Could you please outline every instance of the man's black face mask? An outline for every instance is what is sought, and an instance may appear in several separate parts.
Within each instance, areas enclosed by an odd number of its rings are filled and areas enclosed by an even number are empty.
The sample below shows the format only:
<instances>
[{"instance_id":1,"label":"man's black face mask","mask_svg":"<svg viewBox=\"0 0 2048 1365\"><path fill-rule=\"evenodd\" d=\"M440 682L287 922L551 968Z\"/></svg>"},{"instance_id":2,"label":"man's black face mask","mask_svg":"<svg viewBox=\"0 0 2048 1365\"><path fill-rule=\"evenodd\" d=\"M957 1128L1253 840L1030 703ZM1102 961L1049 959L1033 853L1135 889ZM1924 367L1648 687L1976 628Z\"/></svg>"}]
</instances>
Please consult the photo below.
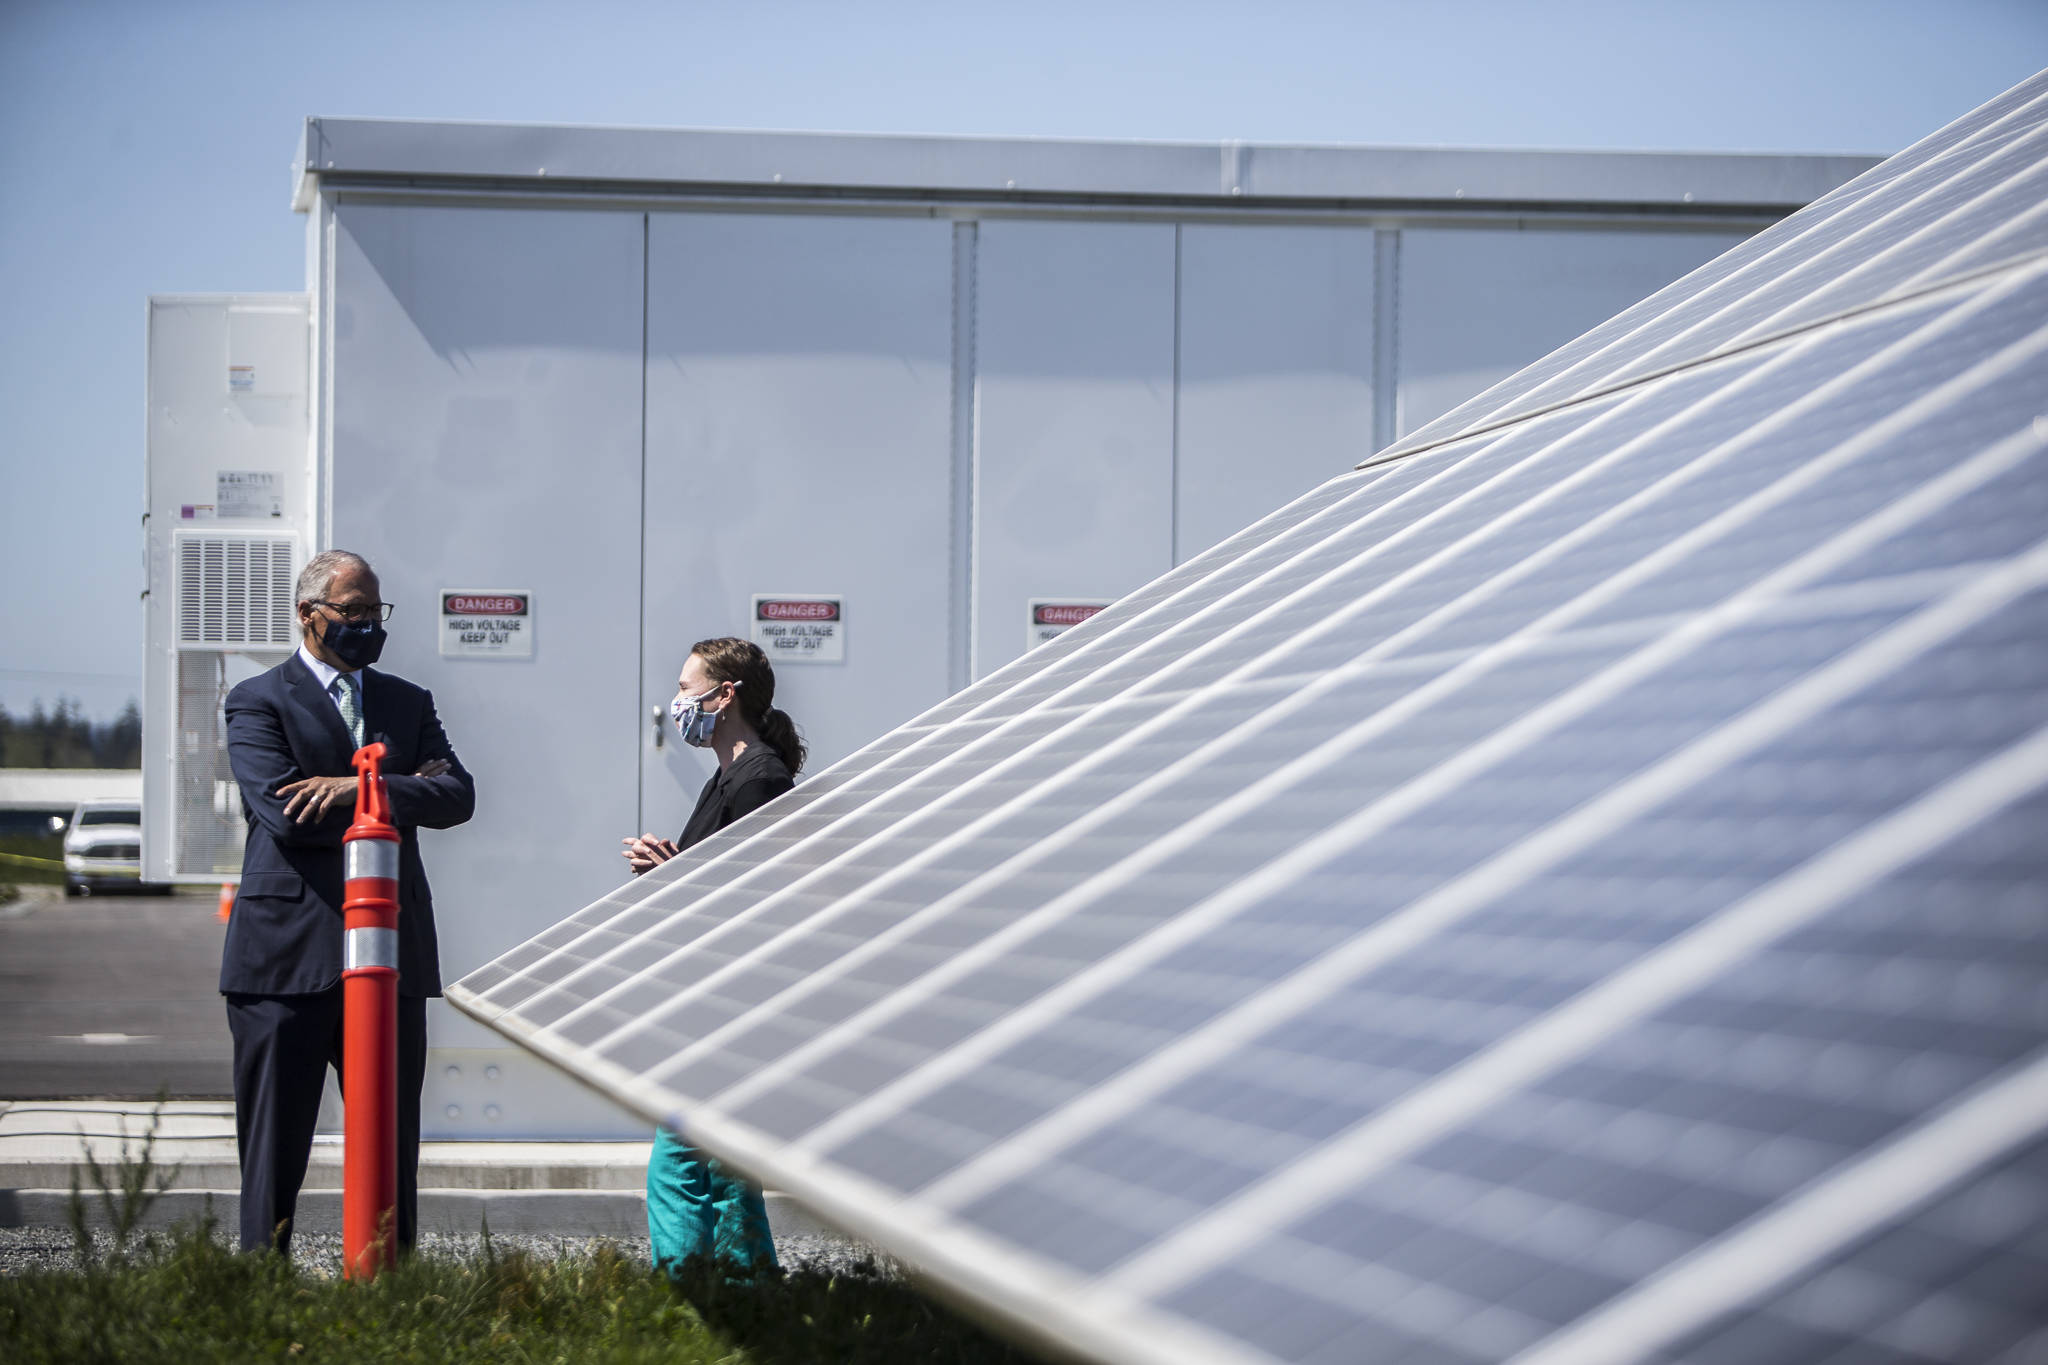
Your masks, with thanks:
<instances>
[{"instance_id":1,"label":"man's black face mask","mask_svg":"<svg viewBox=\"0 0 2048 1365\"><path fill-rule=\"evenodd\" d=\"M380 621L372 618L356 622L329 619L323 622L322 644L336 657L343 661L351 672L376 662L380 656L388 635Z\"/></svg>"}]
</instances>

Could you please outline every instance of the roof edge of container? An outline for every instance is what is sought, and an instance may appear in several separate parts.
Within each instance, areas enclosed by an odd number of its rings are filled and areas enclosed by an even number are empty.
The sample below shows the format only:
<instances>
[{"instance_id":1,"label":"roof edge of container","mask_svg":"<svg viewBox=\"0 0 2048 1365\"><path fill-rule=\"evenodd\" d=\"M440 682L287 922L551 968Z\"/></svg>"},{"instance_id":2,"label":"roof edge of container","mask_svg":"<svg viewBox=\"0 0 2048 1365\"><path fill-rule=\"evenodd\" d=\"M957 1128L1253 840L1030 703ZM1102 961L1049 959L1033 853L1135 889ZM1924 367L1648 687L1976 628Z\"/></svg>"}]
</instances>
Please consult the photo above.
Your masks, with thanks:
<instances>
[{"instance_id":1,"label":"roof edge of container","mask_svg":"<svg viewBox=\"0 0 2048 1365\"><path fill-rule=\"evenodd\" d=\"M306 120L294 173L294 208L308 210L323 177L455 185L475 182L691 187L791 196L805 190L1012 196L1084 196L1097 199L1418 203L1622 205L1706 209L1796 209L1875 165L1878 157L1828 154L1547 150L1114 140L641 128L313 117Z\"/></svg>"}]
</instances>

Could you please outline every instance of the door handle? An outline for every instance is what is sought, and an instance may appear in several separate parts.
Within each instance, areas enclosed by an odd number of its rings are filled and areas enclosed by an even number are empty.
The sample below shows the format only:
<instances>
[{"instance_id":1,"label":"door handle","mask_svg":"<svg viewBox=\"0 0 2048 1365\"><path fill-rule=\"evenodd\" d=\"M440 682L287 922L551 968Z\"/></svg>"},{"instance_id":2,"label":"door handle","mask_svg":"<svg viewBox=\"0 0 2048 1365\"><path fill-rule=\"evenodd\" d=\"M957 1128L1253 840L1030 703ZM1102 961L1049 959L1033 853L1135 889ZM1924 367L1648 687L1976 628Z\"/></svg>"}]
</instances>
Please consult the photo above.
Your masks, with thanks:
<instances>
[{"instance_id":1,"label":"door handle","mask_svg":"<svg viewBox=\"0 0 2048 1365\"><path fill-rule=\"evenodd\" d=\"M653 741L656 751L662 749L664 742L664 708L658 705L651 708L651 717L653 728Z\"/></svg>"}]
</instances>

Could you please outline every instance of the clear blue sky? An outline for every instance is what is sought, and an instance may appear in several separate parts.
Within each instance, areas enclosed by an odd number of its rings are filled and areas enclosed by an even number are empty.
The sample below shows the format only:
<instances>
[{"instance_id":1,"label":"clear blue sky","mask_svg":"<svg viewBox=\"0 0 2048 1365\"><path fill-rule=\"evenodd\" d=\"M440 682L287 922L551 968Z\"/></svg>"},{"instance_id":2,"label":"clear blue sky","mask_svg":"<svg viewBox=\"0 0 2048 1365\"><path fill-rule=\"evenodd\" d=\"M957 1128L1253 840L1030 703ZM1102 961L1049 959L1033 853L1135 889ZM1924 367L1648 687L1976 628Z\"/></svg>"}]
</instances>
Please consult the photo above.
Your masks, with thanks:
<instances>
[{"instance_id":1,"label":"clear blue sky","mask_svg":"<svg viewBox=\"0 0 2048 1365\"><path fill-rule=\"evenodd\" d=\"M288 168L303 117L314 114L782 129L1556 147L1891 152L2048 65L2048 3L2043 0L1609 0L1177 3L694 3L328 0L0 0L0 612L0 703L16 713L65 693L106 717L140 689L144 298L154 292L302 289L303 222L288 209Z\"/></svg>"}]
</instances>

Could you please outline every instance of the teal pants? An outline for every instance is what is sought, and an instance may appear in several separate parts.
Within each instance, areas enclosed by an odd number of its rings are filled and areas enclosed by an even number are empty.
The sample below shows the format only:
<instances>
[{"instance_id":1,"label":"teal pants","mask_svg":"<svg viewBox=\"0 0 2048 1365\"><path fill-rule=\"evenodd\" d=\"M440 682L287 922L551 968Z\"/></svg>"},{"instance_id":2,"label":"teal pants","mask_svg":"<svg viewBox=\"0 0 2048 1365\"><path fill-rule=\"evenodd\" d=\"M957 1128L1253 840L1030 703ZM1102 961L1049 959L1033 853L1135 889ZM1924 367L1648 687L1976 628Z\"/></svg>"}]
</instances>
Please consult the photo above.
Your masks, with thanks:
<instances>
[{"instance_id":1,"label":"teal pants","mask_svg":"<svg viewBox=\"0 0 2048 1365\"><path fill-rule=\"evenodd\" d=\"M653 1263L673 1276L691 1255L701 1254L754 1269L775 1267L776 1259L761 1188L725 1168L716 1159L664 1129L657 1130L647 1172L646 1202Z\"/></svg>"}]
</instances>

